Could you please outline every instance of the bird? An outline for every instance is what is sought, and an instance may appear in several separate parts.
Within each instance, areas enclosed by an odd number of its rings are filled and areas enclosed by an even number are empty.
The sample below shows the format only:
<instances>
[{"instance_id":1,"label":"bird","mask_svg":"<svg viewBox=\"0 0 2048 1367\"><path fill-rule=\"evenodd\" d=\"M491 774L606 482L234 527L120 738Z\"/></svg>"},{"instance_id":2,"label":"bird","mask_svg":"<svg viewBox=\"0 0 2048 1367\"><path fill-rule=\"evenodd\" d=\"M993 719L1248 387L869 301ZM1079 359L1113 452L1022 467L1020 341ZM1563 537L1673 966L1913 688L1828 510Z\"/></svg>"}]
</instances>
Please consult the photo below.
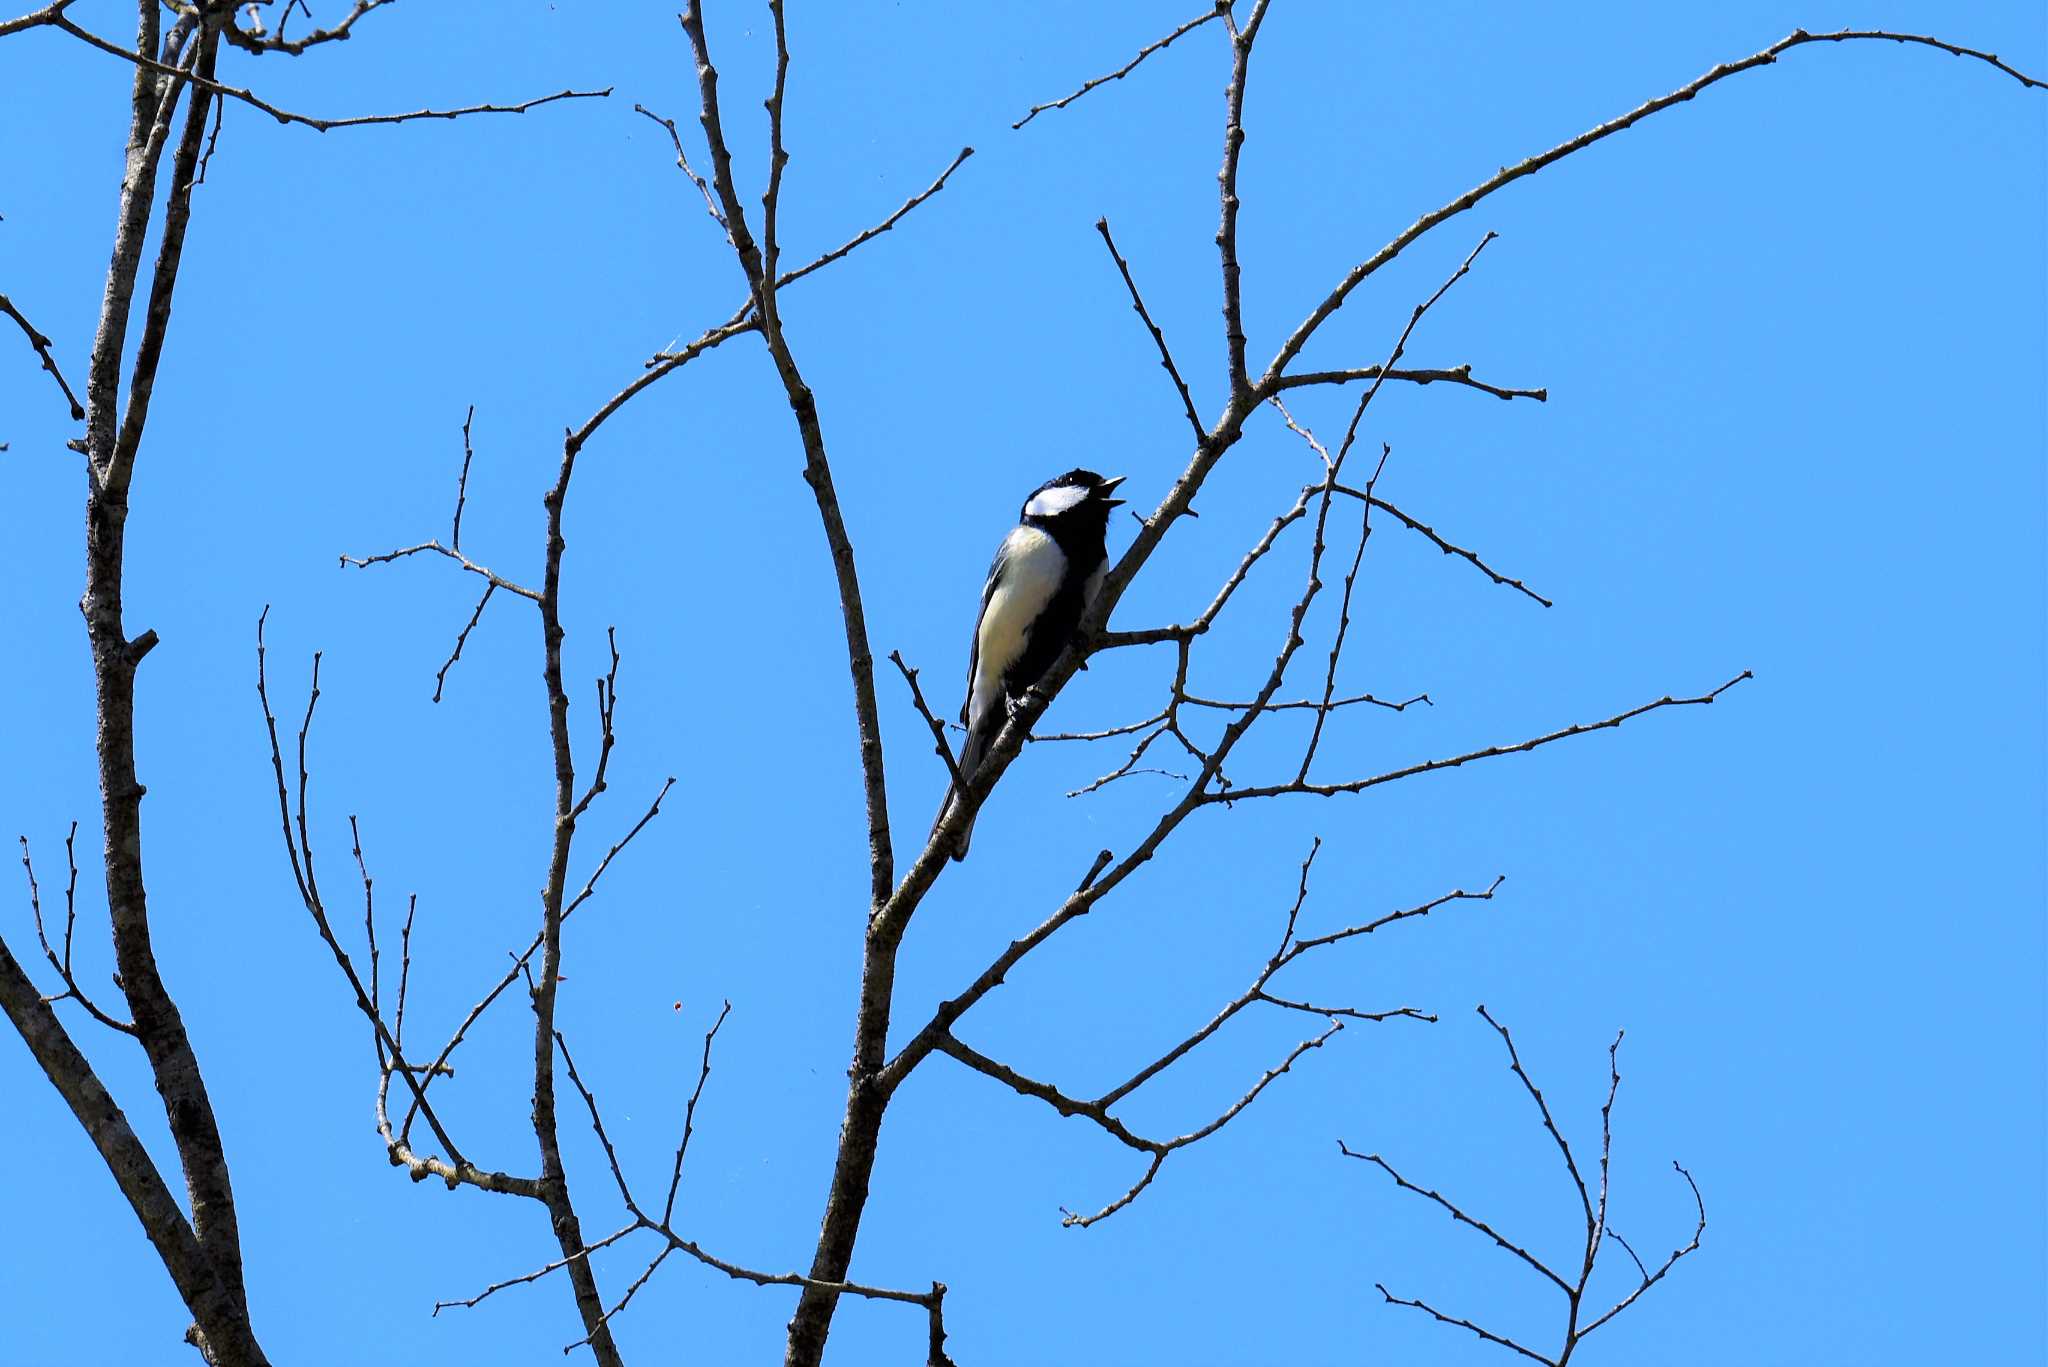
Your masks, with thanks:
<instances>
[{"instance_id":1,"label":"bird","mask_svg":"<svg viewBox=\"0 0 2048 1367\"><path fill-rule=\"evenodd\" d=\"M967 733L957 765L958 776L933 828L933 836L951 813L1007 718L1028 691L1060 657L1101 586L1107 567L1106 533L1110 511L1125 501L1112 496L1125 477L1107 478L1077 467L1033 489L1021 508L1018 524L999 545L985 583L970 652L967 692L959 715ZM950 853L955 861L965 859L972 830L971 818Z\"/></svg>"}]
</instances>

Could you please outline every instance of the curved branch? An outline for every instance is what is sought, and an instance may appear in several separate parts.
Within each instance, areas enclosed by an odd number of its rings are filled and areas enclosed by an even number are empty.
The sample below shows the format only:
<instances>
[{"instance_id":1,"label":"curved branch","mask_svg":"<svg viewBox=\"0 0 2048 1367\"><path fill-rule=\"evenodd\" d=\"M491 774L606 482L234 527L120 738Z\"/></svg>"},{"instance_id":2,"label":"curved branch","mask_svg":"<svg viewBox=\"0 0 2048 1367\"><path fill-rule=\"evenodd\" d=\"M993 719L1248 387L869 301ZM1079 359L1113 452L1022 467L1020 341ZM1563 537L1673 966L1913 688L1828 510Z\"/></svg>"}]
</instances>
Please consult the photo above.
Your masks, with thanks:
<instances>
[{"instance_id":1,"label":"curved branch","mask_svg":"<svg viewBox=\"0 0 2048 1367\"><path fill-rule=\"evenodd\" d=\"M1993 54L1922 35L1880 30L1845 30L1816 34L1800 29L1748 57L1717 65L1695 80L1497 173L1447 203L1427 213L1344 277L1335 289L1298 325L1269 363L1262 385L1275 383L1326 319L1338 310L1358 285L1435 227L1469 209L1498 190L1672 106L1689 101L1709 87L1740 72L1774 64L1781 53L1806 44L1875 40L1923 46L1985 63L2030 89L2048 89L2048 83L2014 69Z\"/></svg>"},{"instance_id":2,"label":"curved branch","mask_svg":"<svg viewBox=\"0 0 2048 1367\"><path fill-rule=\"evenodd\" d=\"M350 11L339 21L329 26L316 29L299 39L288 39L283 32L291 18L294 2L303 7L303 0L288 0L275 33L264 33L261 28L244 29L231 23L223 29L223 35L231 45L256 55L274 52L297 56L313 47L351 38L354 24L368 13L395 2L395 0L356 0Z\"/></svg>"}]
</instances>

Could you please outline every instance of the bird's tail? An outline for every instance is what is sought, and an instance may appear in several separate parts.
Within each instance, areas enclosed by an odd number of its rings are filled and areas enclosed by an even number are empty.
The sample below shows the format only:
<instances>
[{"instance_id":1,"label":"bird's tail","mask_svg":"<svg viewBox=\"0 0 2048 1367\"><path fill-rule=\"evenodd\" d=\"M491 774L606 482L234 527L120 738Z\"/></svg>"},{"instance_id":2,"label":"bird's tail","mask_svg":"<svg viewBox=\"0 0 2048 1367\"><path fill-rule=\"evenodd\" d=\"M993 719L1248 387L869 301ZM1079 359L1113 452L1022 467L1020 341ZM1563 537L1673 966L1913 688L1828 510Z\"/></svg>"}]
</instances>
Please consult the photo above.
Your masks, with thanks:
<instances>
[{"instance_id":1,"label":"bird's tail","mask_svg":"<svg viewBox=\"0 0 2048 1367\"><path fill-rule=\"evenodd\" d=\"M982 728L975 728L969 732L958 761L959 780L961 785L971 782L985 752L989 736ZM939 829L953 814L962 797L960 786L951 785L928 839L937 835ZM960 832L950 854L954 861L964 860L968 852L973 826L973 817Z\"/></svg>"}]
</instances>

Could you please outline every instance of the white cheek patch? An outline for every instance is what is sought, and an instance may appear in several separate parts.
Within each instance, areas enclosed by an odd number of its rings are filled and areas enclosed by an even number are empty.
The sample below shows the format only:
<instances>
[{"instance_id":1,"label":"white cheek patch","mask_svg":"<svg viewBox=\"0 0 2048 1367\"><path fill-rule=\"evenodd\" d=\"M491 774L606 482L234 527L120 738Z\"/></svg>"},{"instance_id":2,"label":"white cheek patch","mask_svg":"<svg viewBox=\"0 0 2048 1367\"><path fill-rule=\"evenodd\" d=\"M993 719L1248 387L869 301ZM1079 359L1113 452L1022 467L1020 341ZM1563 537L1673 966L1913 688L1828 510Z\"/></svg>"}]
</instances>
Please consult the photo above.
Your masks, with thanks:
<instances>
[{"instance_id":1,"label":"white cheek patch","mask_svg":"<svg viewBox=\"0 0 2048 1367\"><path fill-rule=\"evenodd\" d=\"M1087 499L1092 491L1084 487L1071 485L1062 485L1044 490L1034 495L1025 505L1024 515L1028 517L1055 517L1071 510Z\"/></svg>"}]
</instances>

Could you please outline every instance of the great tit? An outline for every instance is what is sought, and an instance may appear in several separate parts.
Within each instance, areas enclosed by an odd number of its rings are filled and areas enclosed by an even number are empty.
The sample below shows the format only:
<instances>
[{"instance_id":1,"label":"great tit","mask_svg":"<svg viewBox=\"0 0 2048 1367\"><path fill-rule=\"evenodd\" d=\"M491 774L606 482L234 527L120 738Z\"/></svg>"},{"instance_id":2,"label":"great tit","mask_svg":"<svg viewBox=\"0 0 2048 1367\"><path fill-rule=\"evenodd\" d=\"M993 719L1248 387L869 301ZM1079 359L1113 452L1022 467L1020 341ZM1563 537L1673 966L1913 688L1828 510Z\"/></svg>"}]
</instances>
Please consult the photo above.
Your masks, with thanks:
<instances>
[{"instance_id":1,"label":"great tit","mask_svg":"<svg viewBox=\"0 0 2048 1367\"><path fill-rule=\"evenodd\" d=\"M985 753L1022 697L1060 657L1101 585L1107 567L1106 532L1110 511L1124 502L1111 496L1124 477L1106 479L1087 469L1073 469L1037 487L1024 503L1018 524L1000 544L985 584L971 649L967 693L960 716L967 730L958 765L961 784L971 781ZM971 820L950 855L955 861L966 857L972 828ZM960 794L951 790L933 831L952 813Z\"/></svg>"}]
</instances>

